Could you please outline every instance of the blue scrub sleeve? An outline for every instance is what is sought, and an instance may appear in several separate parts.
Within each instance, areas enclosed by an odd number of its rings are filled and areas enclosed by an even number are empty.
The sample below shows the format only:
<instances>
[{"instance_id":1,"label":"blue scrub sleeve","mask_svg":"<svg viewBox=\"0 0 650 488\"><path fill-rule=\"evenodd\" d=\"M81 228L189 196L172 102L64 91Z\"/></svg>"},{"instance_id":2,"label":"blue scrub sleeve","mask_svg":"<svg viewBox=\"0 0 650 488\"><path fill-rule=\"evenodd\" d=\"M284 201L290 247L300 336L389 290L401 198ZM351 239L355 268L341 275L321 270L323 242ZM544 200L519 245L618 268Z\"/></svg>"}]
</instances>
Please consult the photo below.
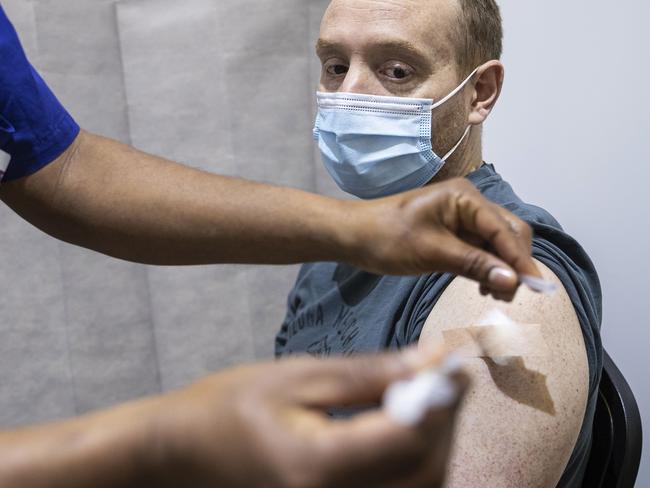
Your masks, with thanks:
<instances>
[{"instance_id":1,"label":"blue scrub sleeve","mask_svg":"<svg viewBox=\"0 0 650 488\"><path fill-rule=\"evenodd\" d=\"M34 173L55 159L69 147L79 133L80 128L64 108L28 61L13 26L0 5L0 149L10 155L10 161L2 181L10 181Z\"/></svg>"}]
</instances>

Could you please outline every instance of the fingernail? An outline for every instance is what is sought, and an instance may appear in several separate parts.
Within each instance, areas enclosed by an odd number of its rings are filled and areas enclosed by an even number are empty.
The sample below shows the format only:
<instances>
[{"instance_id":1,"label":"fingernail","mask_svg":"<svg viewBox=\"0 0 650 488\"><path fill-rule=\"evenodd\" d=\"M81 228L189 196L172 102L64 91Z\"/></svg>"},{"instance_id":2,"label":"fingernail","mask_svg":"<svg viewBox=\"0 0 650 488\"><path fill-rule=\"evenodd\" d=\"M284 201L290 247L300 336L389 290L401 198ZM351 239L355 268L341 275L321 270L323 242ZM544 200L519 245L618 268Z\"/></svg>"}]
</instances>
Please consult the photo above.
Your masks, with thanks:
<instances>
[{"instance_id":1,"label":"fingernail","mask_svg":"<svg viewBox=\"0 0 650 488\"><path fill-rule=\"evenodd\" d=\"M495 267L490 271L488 276L488 280L491 284L501 288L507 288L513 285L514 282L516 282L516 277L515 273L505 268Z\"/></svg>"}]
</instances>

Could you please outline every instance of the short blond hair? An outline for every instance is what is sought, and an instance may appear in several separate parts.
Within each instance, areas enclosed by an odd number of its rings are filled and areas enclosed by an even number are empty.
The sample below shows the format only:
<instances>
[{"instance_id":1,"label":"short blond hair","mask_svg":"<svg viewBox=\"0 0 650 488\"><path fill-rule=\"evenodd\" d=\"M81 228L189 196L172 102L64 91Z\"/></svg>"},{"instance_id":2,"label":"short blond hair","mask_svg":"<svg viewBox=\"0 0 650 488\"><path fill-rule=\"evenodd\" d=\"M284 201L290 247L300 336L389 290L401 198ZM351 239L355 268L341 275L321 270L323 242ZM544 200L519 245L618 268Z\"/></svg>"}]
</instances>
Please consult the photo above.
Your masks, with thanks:
<instances>
[{"instance_id":1,"label":"short blond hair","mask_svg":"<svg viewBox=\"0 0 650 488\"><path fill-rule=\"evenodd\" d=\"M499 7L495 0L458 0L461 10L459 22L454 30L453 36L456 47L457 61L463 75L468 74L479 65L493 59L497 60L501 58L503 47L503 31L502 20Z\"/></svg>"}]
</instances>

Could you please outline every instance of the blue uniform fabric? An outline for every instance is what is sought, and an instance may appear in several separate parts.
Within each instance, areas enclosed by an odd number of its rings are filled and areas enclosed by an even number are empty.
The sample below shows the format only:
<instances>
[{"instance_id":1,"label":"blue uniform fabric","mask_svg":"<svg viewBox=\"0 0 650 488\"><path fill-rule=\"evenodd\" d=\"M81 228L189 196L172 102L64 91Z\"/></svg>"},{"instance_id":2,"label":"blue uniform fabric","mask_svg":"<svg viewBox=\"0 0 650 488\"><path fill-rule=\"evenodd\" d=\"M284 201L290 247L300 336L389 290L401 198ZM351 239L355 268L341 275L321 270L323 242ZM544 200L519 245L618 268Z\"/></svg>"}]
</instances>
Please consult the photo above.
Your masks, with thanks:
<instances>
[{"instance_id":1,"label":"blue uniform fabric","mask_svg":"<svg viewBox=\"0 0 650 488\"><path fill-rule=\"evenodd\" d=\"M304 352L319 356L342 355L401 348L418 341L424 324L437 301L455 276L443 272L418 277L377 276L339 263L311 263L302 267L294 287L289 296L287 316L276 338L276 356L285 356ZM589 391L588 404L581 432L559 487L580 487L590 450L593 418L602 365L602 347L600 339L601 309L601 290L597 274L591 261L580 245L564 231L558 222L545 210L523 202L495 170L494 166L485 164L467 177L486 198L506 208L531 225L534 231L533 256L553 271L562 282L573 304L582 328L589 366Z\"/></svg>"},{"instance_id":2,"label":"blue uniform fabric","mask_svg":"<svg viewBox=\"0 0 650 488\"><path fill-rule=\"evenodd\" d=\"M67 112L26 58L15 29L0 5L0 149L9 155L11 159L2 181L14 180L33 173L54 160L69 147L79 133L79 127Z\"/></svg>"}]
</instances>

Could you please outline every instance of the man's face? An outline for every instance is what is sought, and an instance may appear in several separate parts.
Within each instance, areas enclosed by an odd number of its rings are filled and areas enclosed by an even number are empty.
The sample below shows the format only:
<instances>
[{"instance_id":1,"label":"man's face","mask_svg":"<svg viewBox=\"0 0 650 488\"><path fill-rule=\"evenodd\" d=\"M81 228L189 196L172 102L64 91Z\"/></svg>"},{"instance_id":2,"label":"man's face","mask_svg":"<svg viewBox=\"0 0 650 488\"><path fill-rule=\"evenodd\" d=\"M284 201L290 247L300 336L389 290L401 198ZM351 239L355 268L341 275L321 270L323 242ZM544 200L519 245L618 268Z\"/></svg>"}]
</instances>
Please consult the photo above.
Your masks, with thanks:
<instances>
[{"instance_id":1,"label":"man's face","mask_svg":"<svg viewBox=\"0 0 650 488\"><path fill-rule=\"evenodd\" d=\"M377 95L440 99L453 90L468 73L460 73L451 34L459 19L460 7L455 0L333 0L323 18L316 52L322 63L320 90L326 92L347 92ZM433 148L439 154L444 153L455 144L465 129L469 112L469 98L463 92L433 112Z\"/></svg>"},{"instance_id":2,"label":"man's face","mask_svg":"<svg viewBox=\"0 0 650 488\"><path fill-rule=\"evenodd\" d=\"M349 92L393 96L402 96L439 99L456 86L459 80L450 33L458 21L459 7L454 0L333 0L323 17L317 51L323 66L320 90L331 92Z\"/></svg>"}]
</instances>

